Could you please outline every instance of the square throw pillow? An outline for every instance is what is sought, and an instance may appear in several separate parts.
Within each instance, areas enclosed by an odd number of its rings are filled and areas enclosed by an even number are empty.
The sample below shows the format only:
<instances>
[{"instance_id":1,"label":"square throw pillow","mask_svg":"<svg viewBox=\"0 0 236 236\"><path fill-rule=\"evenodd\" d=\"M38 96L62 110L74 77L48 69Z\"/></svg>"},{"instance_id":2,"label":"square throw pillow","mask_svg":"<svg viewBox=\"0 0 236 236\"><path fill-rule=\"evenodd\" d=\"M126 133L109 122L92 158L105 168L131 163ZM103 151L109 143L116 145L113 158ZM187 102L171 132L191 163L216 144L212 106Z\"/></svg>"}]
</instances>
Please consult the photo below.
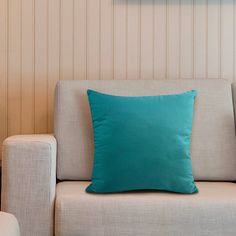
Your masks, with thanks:
<instances>
[{"instance_id":1,"label":"square throw pillow","mask_svg":"<svg viewBox=\"0 0 236 236\"><path fill-rule=\"evenodd\" d=\"M192 166L190 156L190 140L196 91L194 90L185 92L180 94L170 95L133 97L116 96L100 93L89 89L87 92L89 100L92 118L94 137L94 163L92 177L92 183L87 187L86 191L96 193L108 193L121 192L135 190L159 190L170 191L180 193L194 193L198 192L192 173Z\"/></svg>"}]
</instances>

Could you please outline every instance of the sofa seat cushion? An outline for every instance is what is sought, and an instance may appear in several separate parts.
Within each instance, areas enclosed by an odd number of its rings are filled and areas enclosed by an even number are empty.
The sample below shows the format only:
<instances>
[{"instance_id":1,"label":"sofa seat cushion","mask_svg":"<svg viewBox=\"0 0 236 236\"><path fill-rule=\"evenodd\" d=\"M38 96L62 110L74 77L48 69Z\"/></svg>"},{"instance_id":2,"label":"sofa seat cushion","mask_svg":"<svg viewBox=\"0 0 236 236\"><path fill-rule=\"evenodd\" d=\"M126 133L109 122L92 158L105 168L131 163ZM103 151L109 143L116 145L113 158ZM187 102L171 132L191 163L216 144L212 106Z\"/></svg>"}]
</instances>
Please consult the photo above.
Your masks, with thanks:
<instances>
[{"instance_id":1,"label":"sofa seat cushion","mask_svg":"<svg viewBox=\"0 0 236 236\"><path fill-rule=\"evenodd\" d=\"M56 236L73 236L77 235L90 236L140 236L159 236L166 235L170 236L187 235L201 236L236 235L236 184L227 182L196 182L199 192L194 195L189 195L161 192L142 192L98 195L86 193L85 189L91 182L71 182L68 181L57 184L57 192L55 212L55 232Z\"/></svg>"}]
</instances>

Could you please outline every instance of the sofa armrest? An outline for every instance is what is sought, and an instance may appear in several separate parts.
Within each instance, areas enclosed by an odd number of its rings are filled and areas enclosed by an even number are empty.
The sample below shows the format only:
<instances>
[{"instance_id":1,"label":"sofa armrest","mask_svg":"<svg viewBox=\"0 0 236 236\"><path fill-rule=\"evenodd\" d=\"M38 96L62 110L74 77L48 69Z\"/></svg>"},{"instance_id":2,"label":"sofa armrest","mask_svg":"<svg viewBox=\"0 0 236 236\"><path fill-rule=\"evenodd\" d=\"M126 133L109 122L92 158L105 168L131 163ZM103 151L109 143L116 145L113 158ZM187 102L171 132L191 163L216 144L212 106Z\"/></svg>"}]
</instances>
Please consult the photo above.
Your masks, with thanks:
<instances>
[{"instance_id":1,"label":"sofa armrest","mask_svg":"<svg viewBox=\"0 0 236 236\"><path fill-rule=\"evenodd\" d=\"M54 216L54 205L56 182L56 139L51 135L19 135L7 138L3 144L2 171L2 193L1 198L2 210L14 214L19 222L22 236L53 236Z\"/></svg>"}]
</instances>

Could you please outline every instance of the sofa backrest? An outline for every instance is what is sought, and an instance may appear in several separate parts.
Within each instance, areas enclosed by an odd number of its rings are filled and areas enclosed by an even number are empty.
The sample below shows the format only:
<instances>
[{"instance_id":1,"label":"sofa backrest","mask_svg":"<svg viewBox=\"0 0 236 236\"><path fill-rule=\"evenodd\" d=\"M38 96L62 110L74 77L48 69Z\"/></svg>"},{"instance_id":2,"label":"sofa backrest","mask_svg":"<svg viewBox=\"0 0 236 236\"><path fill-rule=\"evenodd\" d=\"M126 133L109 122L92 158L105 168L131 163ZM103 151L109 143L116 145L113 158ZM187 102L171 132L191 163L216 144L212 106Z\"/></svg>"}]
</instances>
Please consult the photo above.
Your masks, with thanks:
<instances>
[{"instance_id":1,"label":"sofa backrest","mask_svg":"<svg viewBox=\"0 0 236 236\"><path fill-rule=\"evenodd\" d=\"M145 95L154 95L180 93L187 90L196 89L198 93L195 104L194 118L191 145L191 155L193 166L193 172L196 180L228 180L236 180L236 146L234 116L232 97L231 84L225 80L218 79L198 80L166 80L162 81L154 80L91 80L61 81L57 84L55 102L55 113L54 117L55 125L54 130L58 144L57 177L62 180L89 180L91 177L93 158L93 133L89 106L86 92L88 88L109 94L134 96Z\"/></svg>"}]
</instances>

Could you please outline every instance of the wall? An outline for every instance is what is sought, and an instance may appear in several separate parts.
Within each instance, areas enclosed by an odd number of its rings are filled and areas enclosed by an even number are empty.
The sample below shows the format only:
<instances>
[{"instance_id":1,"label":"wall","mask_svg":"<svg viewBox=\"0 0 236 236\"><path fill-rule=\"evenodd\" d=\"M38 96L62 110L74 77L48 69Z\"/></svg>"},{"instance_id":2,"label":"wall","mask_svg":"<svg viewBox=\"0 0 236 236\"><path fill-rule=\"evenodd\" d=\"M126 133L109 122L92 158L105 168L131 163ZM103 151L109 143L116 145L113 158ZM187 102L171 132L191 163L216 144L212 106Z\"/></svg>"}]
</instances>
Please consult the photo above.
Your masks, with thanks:
<instances>
[{"instance_id":1,"label":"wall","mask_svg":"<svg viewBox=\"0 0 236 236\"><path fill-rule=\"evenodd\" d=\"M236 10L234 0L0 0L0 142L9 135L24 133L41 133L52 132L53 93L56 82L60 79L152 79L206 78L210 77L225 78L233 81L235 77L236 62L235 58Z\"/></svg>"}]
</instances>

